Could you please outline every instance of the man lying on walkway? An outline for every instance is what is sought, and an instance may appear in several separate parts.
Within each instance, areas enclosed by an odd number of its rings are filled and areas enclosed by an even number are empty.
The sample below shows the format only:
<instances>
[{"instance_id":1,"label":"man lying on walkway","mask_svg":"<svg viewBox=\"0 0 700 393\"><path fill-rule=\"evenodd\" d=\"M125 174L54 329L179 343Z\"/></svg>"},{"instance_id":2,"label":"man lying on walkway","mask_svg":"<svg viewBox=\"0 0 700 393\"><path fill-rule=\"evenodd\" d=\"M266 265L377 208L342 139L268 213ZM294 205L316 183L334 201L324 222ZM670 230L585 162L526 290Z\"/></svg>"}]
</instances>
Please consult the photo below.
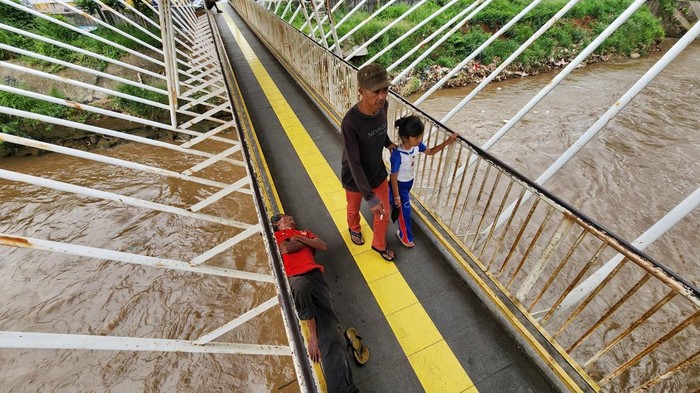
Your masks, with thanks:
<instances>
[{"instance_id":1,"label":"man lying on walkway","mask_svg":"<svg viewBox=\"0 0 700 393\"><path fill-rule=\"evenodd\" d=\"M314 256L316 250L327 250L326 243L310 231L297 229L294 219L291 215L277 214L270 219L278 246L283 258L284 267L291 289L299 320L306 320L309 331L307 347L311 360L315 362L321 361L329 393L342 392L358 392L357 388L354 384L347 349L349 339L356 362L361 365L368 360L369 352L354 328L348 328L344 337L339 319L334 310L329 289L323 275L324 267L316 263Z\"/></svg>"}]
</instances>

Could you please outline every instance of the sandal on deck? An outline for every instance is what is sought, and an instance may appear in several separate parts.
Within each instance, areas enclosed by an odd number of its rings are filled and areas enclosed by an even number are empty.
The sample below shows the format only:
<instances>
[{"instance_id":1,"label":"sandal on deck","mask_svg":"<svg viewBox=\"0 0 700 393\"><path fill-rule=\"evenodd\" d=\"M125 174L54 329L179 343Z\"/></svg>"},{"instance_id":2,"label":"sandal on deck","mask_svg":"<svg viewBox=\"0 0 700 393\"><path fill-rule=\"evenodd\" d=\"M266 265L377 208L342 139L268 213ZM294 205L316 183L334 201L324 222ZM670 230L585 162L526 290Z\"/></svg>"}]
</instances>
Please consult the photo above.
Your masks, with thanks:
<instances>
[{"instance_id":1,"label":"sandal on deck","mask_svg":"<svg viewBox=\"0 0 700 393\"><path fill-rule=\"evenodd\" d=\"M382 258L387 261L394 261L395 257L395 255L393 251L388 248L388 247L383 250L377 249L376 247L372 246L371 248L378 253L379 253Z\"/></svg>"},{"instance_id":2,"label":"sandal on deck","mask_svg":"<svg viewBox=\"0 0 700 393\"><path fill-rule=\"evenodd\" d=\"M360 366L364 365L369 359L369 350L367 346L363 343L362 338L358 334L356 328L351 327L346 330L345 334L349 349L352 351L355 362Z\"/></svg>"},{"instance_id":3,"label":"sandal on deck","mask_svg":"<svg viewBox=\"0 0 700 393\"><path fill-rule=\"evenodd\" d=\"M352 243L356 245L362 245L365 243L361 232L354 232L353 230L349 229L349 231Z\"/></svg>"}]
</instances>

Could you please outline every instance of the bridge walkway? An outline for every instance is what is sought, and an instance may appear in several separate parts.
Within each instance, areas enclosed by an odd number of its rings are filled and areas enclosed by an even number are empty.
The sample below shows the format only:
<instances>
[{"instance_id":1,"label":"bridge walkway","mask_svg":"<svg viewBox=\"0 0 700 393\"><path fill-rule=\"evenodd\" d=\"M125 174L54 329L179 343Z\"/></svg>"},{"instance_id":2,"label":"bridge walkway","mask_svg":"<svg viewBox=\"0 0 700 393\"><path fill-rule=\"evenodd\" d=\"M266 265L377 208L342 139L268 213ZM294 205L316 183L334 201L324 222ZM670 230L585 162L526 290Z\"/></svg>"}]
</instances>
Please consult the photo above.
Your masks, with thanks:
<instances>
[{"instance_id":1,"label":"bridge walkway","mask_svg":"<svg viewBox=\"0 0 700 393\"><path fill-rule=\"evenodd\" d=\"M316 107L291 77L228 4L219 3L224 13L215 17L240 89L284 211L295 216L299 227L311 229L328 243L330 250L317 256L324 265L337 312L344 326L355 326L371 349L370 363L353 371L361 392L469 391L492 392L547 392L555 389L465 283L420 228L416 228L416 248L404 249L394 236L388 236L388 243L397 255L398 279L369 281L365 263L390 266L369 249L369 242L359 250L348 243L346 231L342 226L343 211L336 210L343 202L330 206L312 179L315 166L308 166L308 155L297 153L310 146L299 146L307 136L322 154L321 167L330 168L338 178L342 151L341 137L336 127ZM393 305L386 305L386 299L399 298L406 289L415 296L429 319L420 318L422 311L413 315L409 307L403 324L395 322L397 313L386 315ZM289 138L285 127L291 123L276 110L280 101L291 110L303 127L301 139ZM422 349L409 340L425 331L432 338L434 328L447 345L427 342ZM466 378L459 371L446 379L440 365L456 359ZM363 227L366 240L371 238L371 229ZM362 206L365 220L370 217L369 210ZM419 352L430 354L421 358ZM248 53L247 44L255 55Z\"/></svg>"}]
</instances>

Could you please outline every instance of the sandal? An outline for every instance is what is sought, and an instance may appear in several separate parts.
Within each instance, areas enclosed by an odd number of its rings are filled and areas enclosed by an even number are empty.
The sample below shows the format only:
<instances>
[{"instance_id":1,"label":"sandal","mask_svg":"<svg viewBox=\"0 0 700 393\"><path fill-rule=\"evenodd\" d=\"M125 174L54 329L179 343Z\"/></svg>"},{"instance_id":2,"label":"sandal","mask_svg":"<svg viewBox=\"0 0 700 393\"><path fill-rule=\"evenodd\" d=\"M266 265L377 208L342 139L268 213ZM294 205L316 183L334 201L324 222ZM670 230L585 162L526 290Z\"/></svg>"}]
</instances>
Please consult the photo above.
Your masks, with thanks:
<instances>
[{"instance_id":1,"label":"sandal","mask_svg":"<svg viewBox=\"0 0 700 393\"><path fill-rule=\"evenodd\" d=\"M377 249L377 248L373 246L370 248L380 254L383 259L387 261L394 261L395 257L395 255L393 251L388 248L388 247L383 250Z\"/></svg>"},{"instance_id":2,"label":"sandal","mask_svg":"<svg viewBox=\"0 0 700 393\"><path fill-rule=\"evenodd\" d=\"M353 230L349 229L349 231L352 243L356 245L362 245L365 243L361 232L354 232Z\"/></svg>"},{"instance_id":3,"label":"sandal","mask_svg":"<svg viewBox=\"0 0 700 393\"><path fill-rule=\"evenodd\" d=\"M397 230L396 234L398 238L403 245L408 248L412 248L415 246L414 242L404 242L400 234L400 230Z\"/></svg>"},{"instance_id":4,"label":"sandal","mask_svg":"<svg viewBox=\"0 0 700 393\"><path fill-rule=\"evenodd\" d=\"M367 346L363 343L362 338L357 333L357 329L351 327L346 330L345 334L349 349L352 351L355 362L360 366L364 365L369 359L369 350Z\"/></svg>"}]
</instances>

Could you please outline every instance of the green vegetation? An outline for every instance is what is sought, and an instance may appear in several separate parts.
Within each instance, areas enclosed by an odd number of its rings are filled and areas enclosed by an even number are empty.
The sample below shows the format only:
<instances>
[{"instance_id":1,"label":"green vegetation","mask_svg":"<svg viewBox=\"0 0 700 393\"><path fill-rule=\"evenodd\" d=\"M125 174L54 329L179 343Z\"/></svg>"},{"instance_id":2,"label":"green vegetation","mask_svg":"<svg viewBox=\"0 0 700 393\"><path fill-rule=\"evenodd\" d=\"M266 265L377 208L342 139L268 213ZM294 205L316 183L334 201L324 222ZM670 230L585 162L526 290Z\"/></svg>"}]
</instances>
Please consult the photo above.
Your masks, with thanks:
<instances>
[{"instance_id":1,"label":"green vegetation","mask_svg":"<svg viewBox=\"0 0 700 393\"><path fill-rule=\"evenodd\" d=\"M545 69L561 59L571 59L588 44L631 4L633 0L582 0L519 57L511 67L528 72ZM435 64L451 68L460 62L476 49L531 2L527 0L495 0L419 64L417 69L423 69ZM635 53L645 54L665 36L660 23L645 6L638 11L596 51L596 55L628 55ZM485 66L496 65L508 57L524 42L566 4L569 0L545 0L502 36L476 57L475 61ZM460 11L471 4L473 0L461 0L379 58L377 62L388 65L416 46L426 37L444 25ZM381 50L440 8L447 1L437 0L424 5L393 27L367 48L368 57L351 60L358 65ZM347 41L342 43L345 48L363 44L409 8L407 4L398 4L390 7L360 29ZM337 37L341 37L370 16L370 12L358 11L339 27ZM293 23L298 29L304 22L300 12ZM336 21L341 19L349 10L341 8L335 16ZM661 0L662 6L673 7L674 0ZM405 60L405 66L418 57Z\"/></svg>"},{"instance_id":2,"label":"green vegetation","mask_svg":"<svg viewBox=\"0 0 700 393\"><path fill-rule=\"evenodd\" d=\"M86 112L62 105L52 103L15 94L0 91L0 106L3 106L15 109L58 118L84 123L89 120L98 118L98 115L90 112ZM20 117L0 115L0 130L4 133L31 138L34 129L41 125L44 130L51 130L53 125L36 120ZM56 98L64 99L63 93L54 89L51 91L50 95Z\"/></svg>"},{"instance_id":3,"label":"green vegetation","mask_svg":"<svg viewBox=\"0 0 700 393\"><path fill-rule=\"evenodd\" d=\"M168 116L168 111L145 104L115 96L112 101L112 105L116 109L125 111L142 118L155 119L159 117L164 118ZM130 95L164 104L168 104L168 96L148 90L130 85L122 84L117 89L119 92ZM163 84L160 88L168 90Z\"/></svg>"},{"instance_id":4,"label":"green vegetation","mask_svg":"<svg viewBox=\"0 0 700 393\"><path fill-rule=\"evenodd\" d=\"M113 59L119 59L126 55L125 51L70 29L5 4L0 4L1 22L16 28L42 36ZM19 48L49 57L101 71L104 71L109 63L89 55L78 53L61 47L5 30L0 30L0 43ZM98 119L100 115L63 105L50 103L7 92L0 92L0 106L21 110L82 123ZM46 140L55 137L56 127L48 123L14 116L0 115L0 132L42 140ZM160 47L160 43L147 34L129 24L117 24L117 18L105 18L98 6L93 0L77 0L77 6L91 14L95 14L121 31L156 48ZM10 60L23 63L50 73L57 73L65 67L53 63L22 55L10 50L0 50L0 60ZM114 99L111 103L115 109L142 116L153 118L160 115L161 110L129 100ZM106 27L99 27L91 33L129 49L140 51L145 49L142 44ZM126 85L122 85L117 90L158 102L167 102L167 96ZM116 0L107 0L104 2L119 12L124 11L124 6ZM54 97L64 99L65 93L54 89L49 94ZM3 83L27 89L10 79ZM63 16L55 15L56 20L68 22ZM0 156L7 147L0 142Z\"/></svg>"},{"instance_id":5,"label":"green vegetation","mask_svg":"<svg viewBox=\"0 0 700 393\"><path fill-rule=\"evenodd\" d=\"M3 23L14 27L84 49L88 51L114 59L118 59L125 55L124 51L72 30L4 4L0 4L0 13ZM68 62L99 70L104 70L108 64L104 61L60 47L0 29L0 42L9 45ZM116 32L104 27L100 27L92 32L101 37L130 49L138 50L143 49L141 44ZM115 25L115 27L129 35L141 40L155 47L160 47L159 42L140 30L128 24ZM35 59L27 57L22 59L43 67L49 72L56 72L64 67ZM0 60L5 60L22 57L13 52L0 50ZM60 21L67 20L58 14L54 18ZM88 8L90 13L93 8Z\"/></svg>"}]
</instances>

